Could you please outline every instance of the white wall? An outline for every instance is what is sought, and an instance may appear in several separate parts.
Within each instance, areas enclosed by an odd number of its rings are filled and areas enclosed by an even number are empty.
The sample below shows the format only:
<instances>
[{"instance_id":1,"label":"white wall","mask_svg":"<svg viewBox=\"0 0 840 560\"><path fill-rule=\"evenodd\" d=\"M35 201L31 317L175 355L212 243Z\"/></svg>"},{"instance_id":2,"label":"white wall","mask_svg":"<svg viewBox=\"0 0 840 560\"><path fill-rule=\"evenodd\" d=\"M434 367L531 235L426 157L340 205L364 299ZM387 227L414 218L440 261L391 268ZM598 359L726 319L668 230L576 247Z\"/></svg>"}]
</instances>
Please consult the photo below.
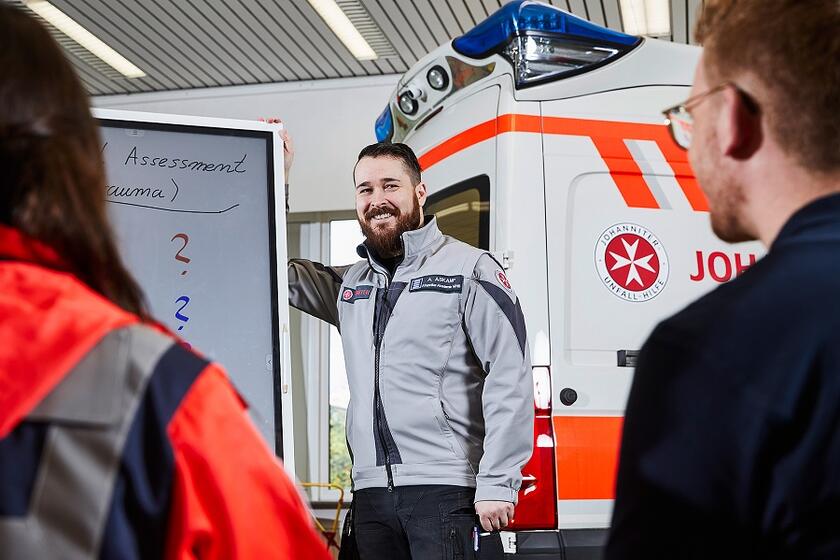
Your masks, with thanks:
<instances>
[{"instance_id":1,"label":"white wall","mask_svg":"<svg viewBox=\"0 0 840 560\"><path fill-rule=\"evenodd\" d=\"M364 77L250 86L239 86L181 91L95 97L92 104L96 107L176 114L245 119L275 116L283 120L292 136L296 150L294 167L291 173L291 212L304 212L354 210L352 169L361 148L375 141L374 124L396 86L399 75Z\"/></svg>"}]
</instances>

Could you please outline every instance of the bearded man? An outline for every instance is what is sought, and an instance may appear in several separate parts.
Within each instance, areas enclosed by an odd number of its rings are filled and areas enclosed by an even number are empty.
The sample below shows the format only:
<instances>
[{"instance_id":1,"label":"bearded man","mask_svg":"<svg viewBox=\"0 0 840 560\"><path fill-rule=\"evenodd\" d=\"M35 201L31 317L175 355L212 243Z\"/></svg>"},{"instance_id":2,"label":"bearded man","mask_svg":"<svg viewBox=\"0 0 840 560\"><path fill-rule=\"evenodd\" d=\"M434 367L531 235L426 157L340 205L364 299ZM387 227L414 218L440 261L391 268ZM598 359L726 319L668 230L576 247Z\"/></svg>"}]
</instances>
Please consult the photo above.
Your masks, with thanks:
<instances>
[{"instance_id":1,"label":"bearded man","mask_svg":"<svg viewBox=\"0 0 840 560\"><path fill-rule=\"evenodd\" d=\"M357 217L366 239L356 250L363 260L346 267L330 267L304 260L292 260L288 267L290 304L340 328L351 397L347 413L347 440L353 462L353 529L361 559L400 559L470 558L480 549L482 558L502 557L501 541L497 532L512 520L523 467L532 452L533 424L533 386L524 318L518 300L501 267L490 254L440 233L435 218L422 213L427 194L415 153L403 143L376 143L361 150L354 171ZM294 153L285 134L288 166Z\"/></svg>"}]
</instances>

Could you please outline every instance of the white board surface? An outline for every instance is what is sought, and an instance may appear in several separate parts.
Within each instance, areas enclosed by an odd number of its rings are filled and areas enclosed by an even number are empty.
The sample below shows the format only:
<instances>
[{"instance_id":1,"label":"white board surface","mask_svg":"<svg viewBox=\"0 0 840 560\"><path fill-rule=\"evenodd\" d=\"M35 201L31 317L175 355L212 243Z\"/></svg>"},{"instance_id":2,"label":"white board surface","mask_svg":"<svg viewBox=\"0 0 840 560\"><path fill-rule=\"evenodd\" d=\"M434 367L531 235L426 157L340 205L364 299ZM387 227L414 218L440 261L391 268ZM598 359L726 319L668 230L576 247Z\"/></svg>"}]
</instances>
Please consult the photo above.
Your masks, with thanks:
<instances>
[{"instance_id":1,"label":"white board surface","mask_svg":"<svg viewBox=\"0 0 840 560\"><path fill-rule=\"evenodd\" d=\"M269 445L284 457L287 468L293 468L290 406L281 406L290 393L283 380L288 371L284 339L288 334L285 215L282 193L283 185L282 145L277 126L254 122L104 110L93 111L100 123L107 176L107 209L118 239L123 260L142 287L154 317L208 358L221 364L249 405L252 418ZM277 422L284 429L274 430Z\"/></svg>"}]
</instances>

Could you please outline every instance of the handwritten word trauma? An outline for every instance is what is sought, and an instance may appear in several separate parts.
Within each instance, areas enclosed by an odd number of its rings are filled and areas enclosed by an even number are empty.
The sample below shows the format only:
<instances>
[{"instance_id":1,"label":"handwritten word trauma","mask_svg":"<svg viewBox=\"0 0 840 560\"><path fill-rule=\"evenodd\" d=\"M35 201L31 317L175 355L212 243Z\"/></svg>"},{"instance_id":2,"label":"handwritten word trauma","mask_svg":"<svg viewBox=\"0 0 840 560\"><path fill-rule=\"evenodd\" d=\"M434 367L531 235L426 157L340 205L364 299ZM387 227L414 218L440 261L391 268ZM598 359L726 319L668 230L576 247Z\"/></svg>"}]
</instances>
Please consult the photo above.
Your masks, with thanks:
<instances>
[{"instance_id":1,"label":"handwritten word trauma","mask_svg":"<svg viewBox=\"0 0 840 560\"><path fill-rule=\"evenodd\" d=\"M147 187L126 187L115 185L107 185L107 196L113 198L138 198L163 199L165 196L162 189Z\"/></svg>"},{"instance_id":2,"label":"handwritten word trauma","mask_svg":"<svg viewBox=\"0 0 840 560\"><path fill-rule=\"evenodd\" d=\"M244 164L248 154L244 154L241 159L231 162L208 162L183 158L175 158L144 155L139 153L136 145L130 151L124 162L125 166L157 167L161 168L187 170L199 172L232 173L245 173L246 171Z\"/></svg>"}]
</instances>

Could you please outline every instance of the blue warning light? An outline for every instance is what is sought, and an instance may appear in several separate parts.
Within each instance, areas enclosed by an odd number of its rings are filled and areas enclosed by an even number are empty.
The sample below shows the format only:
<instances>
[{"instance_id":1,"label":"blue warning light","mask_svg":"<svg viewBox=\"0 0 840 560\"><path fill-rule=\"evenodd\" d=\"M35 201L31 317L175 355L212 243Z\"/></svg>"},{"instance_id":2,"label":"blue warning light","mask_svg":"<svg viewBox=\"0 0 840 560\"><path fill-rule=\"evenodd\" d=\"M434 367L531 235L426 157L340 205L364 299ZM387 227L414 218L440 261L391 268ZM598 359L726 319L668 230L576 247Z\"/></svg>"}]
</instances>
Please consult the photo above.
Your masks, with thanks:
<instances>
[{"instance_id":1,"label":"blue warning light","mask_svg":"<svg viewBox=\"0 0 840 560\"><path fill-rule=\"evenodd\" d=\"M639 42L640 38L596 25L553 6L531 0L517 0L507 4L464 35L453 40L453 47L459 53L472 58L484 58L506 46L513 37L529 32L541 32L561 34L569 38L631 47Z\"/></svg>"}]
</instances>

